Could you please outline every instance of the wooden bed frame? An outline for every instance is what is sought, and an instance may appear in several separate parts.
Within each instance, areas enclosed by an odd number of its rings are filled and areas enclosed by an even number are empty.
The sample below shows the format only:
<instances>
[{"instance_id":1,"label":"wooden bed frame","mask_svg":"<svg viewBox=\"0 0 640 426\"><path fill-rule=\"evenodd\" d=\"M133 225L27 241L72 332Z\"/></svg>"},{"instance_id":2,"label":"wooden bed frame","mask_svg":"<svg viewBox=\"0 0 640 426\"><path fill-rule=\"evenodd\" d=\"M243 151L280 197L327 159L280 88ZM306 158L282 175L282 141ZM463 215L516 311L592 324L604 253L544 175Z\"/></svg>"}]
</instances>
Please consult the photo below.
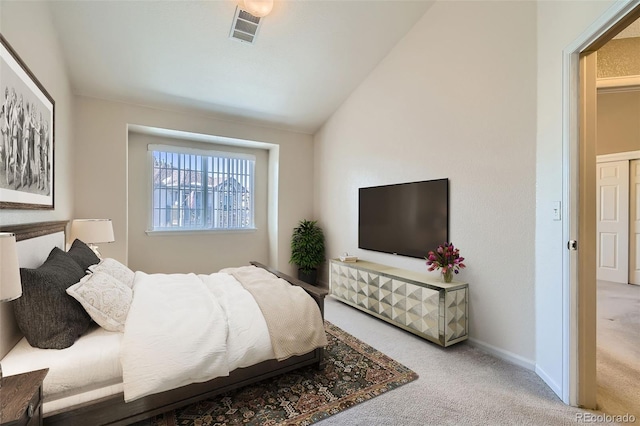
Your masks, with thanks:
<instances>
[{"instance_id":1,"label":"wooden bed frame","mask_svg":"<svg viewBox=\"0 0 640 426\"><path fill-rule=\"evenodd\" d=\"M242 387L278 375L307 366L323 367L323 348L319 348L307 354L293 357L283 361L269 360L252 366L234 370L226 377L221 377L202 383L197 383L142 398L125 404L122 393L65 409L45 414L44 425L126 425L210 397ZM19 241L66 230L67 221L58 221L1 227L0 232L14 232ZM263 268L294 285L302 287L317 303L324 319L324 299L328 292L324 289L313 286L256 262L250 262L255 266Z\"/></svg>"}]
</instances>

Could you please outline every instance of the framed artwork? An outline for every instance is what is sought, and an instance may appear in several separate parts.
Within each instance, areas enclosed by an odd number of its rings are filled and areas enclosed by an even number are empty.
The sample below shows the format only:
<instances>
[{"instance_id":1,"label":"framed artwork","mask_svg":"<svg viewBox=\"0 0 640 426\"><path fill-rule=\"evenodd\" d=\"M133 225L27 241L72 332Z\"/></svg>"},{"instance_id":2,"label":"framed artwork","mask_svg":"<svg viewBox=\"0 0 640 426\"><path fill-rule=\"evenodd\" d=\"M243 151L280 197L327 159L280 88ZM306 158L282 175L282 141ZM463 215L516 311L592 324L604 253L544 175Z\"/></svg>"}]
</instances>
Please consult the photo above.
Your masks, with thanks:
<instances>
[{"instance_id":1,"label":"framed artwork","mask_svg":"<svg viewBox=\"0 0 640 426\"><path fill-rule=\"evenodd\" d=\"M54 209L54 100L23 62L4 37L0 34L0 209Z\"/></svg>"}]
</instances>

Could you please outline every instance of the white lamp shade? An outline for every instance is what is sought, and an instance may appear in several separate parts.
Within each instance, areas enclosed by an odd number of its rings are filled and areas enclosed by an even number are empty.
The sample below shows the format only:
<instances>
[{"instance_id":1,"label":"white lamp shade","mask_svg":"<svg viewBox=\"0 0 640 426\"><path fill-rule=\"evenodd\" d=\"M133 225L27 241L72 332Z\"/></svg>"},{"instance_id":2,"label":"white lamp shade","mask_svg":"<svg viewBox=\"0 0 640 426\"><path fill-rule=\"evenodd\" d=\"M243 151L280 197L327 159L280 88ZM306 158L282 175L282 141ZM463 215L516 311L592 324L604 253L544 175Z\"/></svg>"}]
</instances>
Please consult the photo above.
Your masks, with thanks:
<instances>
[{"instance_id":1,"label":"white lamp shade","mask_svg":"<svg viewBox=\"0 0 640 426\"><path fill-rule=\"evenodd\" d=\"M244 0L244 9L248 12L254 16L259 17L264 17L270 13L273 7L273 0Z\"/></svg>"},{"instance_id":2,"label":"white lamp shade","mask_svg":"<svg viewBox=\"0 0 640 426\"><path fill-rule=\"evenodd\" d=\"M110 219L76 219L72 221L71 228L71 241L78 239L89 244L106 243L115 241L114 236L112 223Z\"/></svg>"},{"instance_id":3,"label":"white lamp shade","mask_svg":"<svg viewBox=\"0 0 640 426\"><path fill-rule=\"evenodd\" d=\"M17 250L15 235L11 233L0 233L0 302L9 301L17 298L22 295L22 291Z\"/></svg>"}]
</instances>

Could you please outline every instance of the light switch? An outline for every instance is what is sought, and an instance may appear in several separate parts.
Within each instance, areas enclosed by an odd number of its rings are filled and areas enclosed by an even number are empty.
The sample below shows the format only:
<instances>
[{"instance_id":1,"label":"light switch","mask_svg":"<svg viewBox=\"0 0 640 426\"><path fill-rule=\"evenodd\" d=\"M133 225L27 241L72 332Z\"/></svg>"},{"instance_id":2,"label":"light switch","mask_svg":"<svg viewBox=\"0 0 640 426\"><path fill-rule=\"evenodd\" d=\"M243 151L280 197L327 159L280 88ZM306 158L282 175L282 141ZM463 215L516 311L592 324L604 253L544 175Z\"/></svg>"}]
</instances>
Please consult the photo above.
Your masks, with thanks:
<instances>
[{"instance_id":1,"label":"light switch","mask_svg":"<svg viewBox=\"0 0 640 426\"><path fill-rule=\"evenodd\" d=\"M553 220L556 221L560 221L561 219L561 202L559 201L554 201L553 204Z\"/></svg>"}]
</instances>

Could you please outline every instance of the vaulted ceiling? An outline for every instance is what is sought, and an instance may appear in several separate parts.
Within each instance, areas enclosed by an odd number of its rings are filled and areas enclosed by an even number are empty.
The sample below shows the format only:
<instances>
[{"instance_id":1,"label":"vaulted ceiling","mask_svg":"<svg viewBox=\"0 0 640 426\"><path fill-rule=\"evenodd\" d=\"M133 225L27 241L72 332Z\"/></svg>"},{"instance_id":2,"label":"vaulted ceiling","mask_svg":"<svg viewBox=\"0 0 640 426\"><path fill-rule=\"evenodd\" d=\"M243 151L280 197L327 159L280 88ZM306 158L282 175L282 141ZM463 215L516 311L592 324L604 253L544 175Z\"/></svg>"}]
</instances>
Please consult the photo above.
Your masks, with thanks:
<instances>
[{"instance_id":1,"label":"vaulted ceiling","mask_svg":"<svg viewBox=\"0 0 640 426\"><path fill-rule=\"evenodd\" d=\"M193 1L76 1L50 2L52 16L68 66L72 87L76 94L156 107L210 112L235 120L249 120L254 123L307 133L314 133L433 4L432 0L362 0L276 0L272 13L264 18L254 44L242 43L228 38L237 3L233 0Z\"/></svg>"}]
</instances>

